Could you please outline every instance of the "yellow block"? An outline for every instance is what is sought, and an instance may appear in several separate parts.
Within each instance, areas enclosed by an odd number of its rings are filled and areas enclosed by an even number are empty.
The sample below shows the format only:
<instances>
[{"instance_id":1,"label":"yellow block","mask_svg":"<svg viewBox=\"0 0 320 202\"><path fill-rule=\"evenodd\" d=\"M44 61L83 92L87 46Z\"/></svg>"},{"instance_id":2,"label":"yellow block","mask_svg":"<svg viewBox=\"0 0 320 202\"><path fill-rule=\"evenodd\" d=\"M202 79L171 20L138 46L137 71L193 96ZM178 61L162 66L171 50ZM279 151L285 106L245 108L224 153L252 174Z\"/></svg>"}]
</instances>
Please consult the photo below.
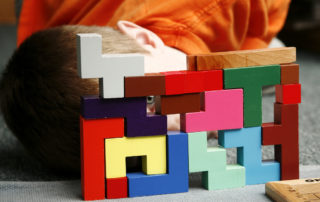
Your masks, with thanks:
<instances>
[{"instance_id":1,"label":"yellow block","mask_svg":"<svg viewBox=\"0 0 320 202\"><path fill-rule=\"evenodd\" d=\"M158 136L129 137L117 138L105 139L105 151L106 173L106 178L117 178L126 176L126 157L142 156L142 168L144 173L149 175L154 174L166 174L166 135L160 135Z\"/></svg>"}]
</instances>

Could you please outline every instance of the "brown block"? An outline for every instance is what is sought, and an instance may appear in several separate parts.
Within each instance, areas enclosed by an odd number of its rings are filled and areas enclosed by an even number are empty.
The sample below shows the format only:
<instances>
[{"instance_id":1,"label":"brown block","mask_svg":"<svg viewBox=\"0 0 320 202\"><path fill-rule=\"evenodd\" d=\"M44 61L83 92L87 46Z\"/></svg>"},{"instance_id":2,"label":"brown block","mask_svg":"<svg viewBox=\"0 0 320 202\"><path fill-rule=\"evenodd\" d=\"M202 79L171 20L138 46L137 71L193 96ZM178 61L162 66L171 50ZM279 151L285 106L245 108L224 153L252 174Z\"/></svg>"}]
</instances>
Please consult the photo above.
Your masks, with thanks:
<instances>
[{"instance_id":1,"label":"brown block","mask_svg":"<svg viewBox=\"0 0 320 202\"><path fill-rule=\"evenodd\" d=\"M285 47L283 48L262 49L252 50L238 51L220 52L205 54L197 55L197 70L208 70L219 69L234 68L256 66L261 66L279 64L287 63L291 63L296 61L296 48L292 47Z\"/></svg>"},{"instance_id":2,"label":"brown block","mask_svg":"<svg viewBox=\"0 0 320 202\"><path fill-rule=\"evenodd\" d=\"M159 114L165 115L170 114L176 114L192 112L197 112L201 111L201 94L199 93L195 93L191 94L173 95L165 96L167 95L160 96L156 96L155 103L156 108L156 112Z\"/></svg>"},{"instance_id":3,"label":"brown block","mask_svg":"<svg viewBox=\"0 0 320 202\"><path fill-rule=\"evenodd\" d=\"M281 84L298 84L299 82L299 64L295 64L293 63L291 64L281 64Z\"/></svg>"},{"instance_id":4,"label":"brown block","mask_svg":"<svg viewBox=\"0 0 320 202\"><path fill-rule=\"evenodd\" d=\"M197 70L196 63L196 55L187 55L187 70L191 71L195 71Z\"/></svg>"},{"instance_id":5,"label":"brown block","mask_svg":"<svg viewBox=\"0 0 320 202\"><path fill-rule=\"evenodd\" d=\"M145 76L125 77L125 97L138 97L154 95L161 95L165 94L165 76L162 74L149 74Z\"/></svg>"}]
</instances>

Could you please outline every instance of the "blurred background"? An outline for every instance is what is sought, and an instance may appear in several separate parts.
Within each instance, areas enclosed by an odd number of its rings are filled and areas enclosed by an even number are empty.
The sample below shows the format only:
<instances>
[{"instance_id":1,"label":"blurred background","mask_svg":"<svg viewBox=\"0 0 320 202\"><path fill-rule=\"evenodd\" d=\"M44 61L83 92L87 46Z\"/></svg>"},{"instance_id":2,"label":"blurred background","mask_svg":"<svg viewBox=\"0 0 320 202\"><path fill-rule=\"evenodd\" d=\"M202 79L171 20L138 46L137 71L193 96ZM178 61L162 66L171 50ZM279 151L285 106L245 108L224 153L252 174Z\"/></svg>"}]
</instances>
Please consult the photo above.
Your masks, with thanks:
<instances>
[{"instance_id":1,"label":"blurred background","mask_svg":"<svg viewBox=\"0 0 320 202\"><path fill-rule=\"evenodd\" d=\"M320 109L320 78L320 0L293 0L291 6L287 21L283 29L278 38L284 42L286 46L297 46L298 62L300 65L300 78L302 85L302 103L300 106L300 164L309 165L320 165L320 157L319 153L320 147ZM72 179L73 177L52 173L31 157L26 152L22 146L7 128L0 115L0 181L24 181L47 180ZM16 0L0 0L0 73L4 68L16 46L16 26L22 1ZM274 96L272 93L263 97L263 120L272 121L273 113L273 108ZM272 148L264 148L264 158L272 157ZM227 152L229 156L228 160L231 162L235 155L235 150ZM213 141L209 144L216 144Z\"/></svg>"}]
</instances>

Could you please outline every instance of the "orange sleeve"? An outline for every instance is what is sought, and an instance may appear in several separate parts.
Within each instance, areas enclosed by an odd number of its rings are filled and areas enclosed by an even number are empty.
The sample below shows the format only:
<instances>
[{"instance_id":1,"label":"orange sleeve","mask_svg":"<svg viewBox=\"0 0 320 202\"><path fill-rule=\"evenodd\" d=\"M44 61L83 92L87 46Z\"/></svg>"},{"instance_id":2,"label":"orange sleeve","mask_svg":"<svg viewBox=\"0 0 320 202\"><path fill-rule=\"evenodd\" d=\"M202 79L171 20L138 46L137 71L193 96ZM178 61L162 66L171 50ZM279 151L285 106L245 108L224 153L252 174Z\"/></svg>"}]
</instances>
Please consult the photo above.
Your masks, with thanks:
<instances>
[{"instance_id":1,"label":"orange sleeve","mask_svg":"<svg viewBox=\"0 0 320 202\"><path fill-rule=\"evenodd\" d=\"M164 42L167 45L181 50L188 54L197 53L222 51L243 49L262 48L266 47L270 41L280 30L284 23L289 6L290 0L175 0L93 0L89 1L85 0L25 0L22 11L18 31L18 44L34 32L43 29L64 24L105 25L116 27L116 23L120 20L126 20L131 21L156 33Z\"/></svg>"}]
</instances>

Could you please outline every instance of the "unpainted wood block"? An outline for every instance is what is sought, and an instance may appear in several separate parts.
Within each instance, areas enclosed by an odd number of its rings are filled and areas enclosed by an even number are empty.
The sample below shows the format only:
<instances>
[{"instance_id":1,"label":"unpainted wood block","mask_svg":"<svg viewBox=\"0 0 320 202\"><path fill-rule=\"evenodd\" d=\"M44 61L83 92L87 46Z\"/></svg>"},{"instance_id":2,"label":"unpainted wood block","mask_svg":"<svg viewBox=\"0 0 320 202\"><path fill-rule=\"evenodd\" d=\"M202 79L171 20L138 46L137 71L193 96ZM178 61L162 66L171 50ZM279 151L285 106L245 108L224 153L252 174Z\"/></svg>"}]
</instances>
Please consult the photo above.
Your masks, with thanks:
<instances>
[{"instance_id":1,"label":"unpainted wood block","mask_svg":"<svg viewBox=\"0 0 320 202\"><path fill-rule=\"evenodd\" d=\"M196 63L197 65L196 60L196 55L187 55L187 70L191 71L195 71L197 70Z\"/></svg>"},{"instance_id":2,"label":"unpainted wood block","mask_svg":"<svg viewBox=\"0 0 320 202\"><path fill-rule=\"evenodd\" d=\"M197 55L197 70L209 70L218 69L235 68L242 67L259 66L280 64L287 63L291 63L296 61L296 48L292 47L286 47L282 48L259 49L255 50L246 50L236 51L220 52L205 54Z\"/></svg>"},{"instance_id":3,"label":"unpainted wood block","mask_svg":"<svg viewBox=\"0 0 320 202\"><path fill-rule=\"evenodd\" d=\"M281 64L281 84L298 84L299 82L299 64L295 64L293 63L291 64Z\"/></svg>"},{"instance_id":4,"label":"unpainted wood block","mask_svg":"<svg viewBox=\"0 0 320 202\"><path fill-rule=\"evenodd\" d=\"M300 179L294 180L280 181L270 182L265 185L265 189L266 195L267 195L275 201L281 201L285 202L294 201L298 202L313 201L319 201L320 199L320 178L311 178L307 179Z\"/></svg>"},{"instance_id":5,"label":"unpainted wood block","mask_svg":"<svg viewBox=\"0 0 320 202\"><path fill-rule=\"evenodd\" d=\"M156 108L156 112L163 115L172 114L177 114L191 112L199 112L201 109L201 94L199 93L194 93L192 94L172 95L168 96L164 95L165 96L156 96L155 102Z\"/></svg>"}]
</instances>

